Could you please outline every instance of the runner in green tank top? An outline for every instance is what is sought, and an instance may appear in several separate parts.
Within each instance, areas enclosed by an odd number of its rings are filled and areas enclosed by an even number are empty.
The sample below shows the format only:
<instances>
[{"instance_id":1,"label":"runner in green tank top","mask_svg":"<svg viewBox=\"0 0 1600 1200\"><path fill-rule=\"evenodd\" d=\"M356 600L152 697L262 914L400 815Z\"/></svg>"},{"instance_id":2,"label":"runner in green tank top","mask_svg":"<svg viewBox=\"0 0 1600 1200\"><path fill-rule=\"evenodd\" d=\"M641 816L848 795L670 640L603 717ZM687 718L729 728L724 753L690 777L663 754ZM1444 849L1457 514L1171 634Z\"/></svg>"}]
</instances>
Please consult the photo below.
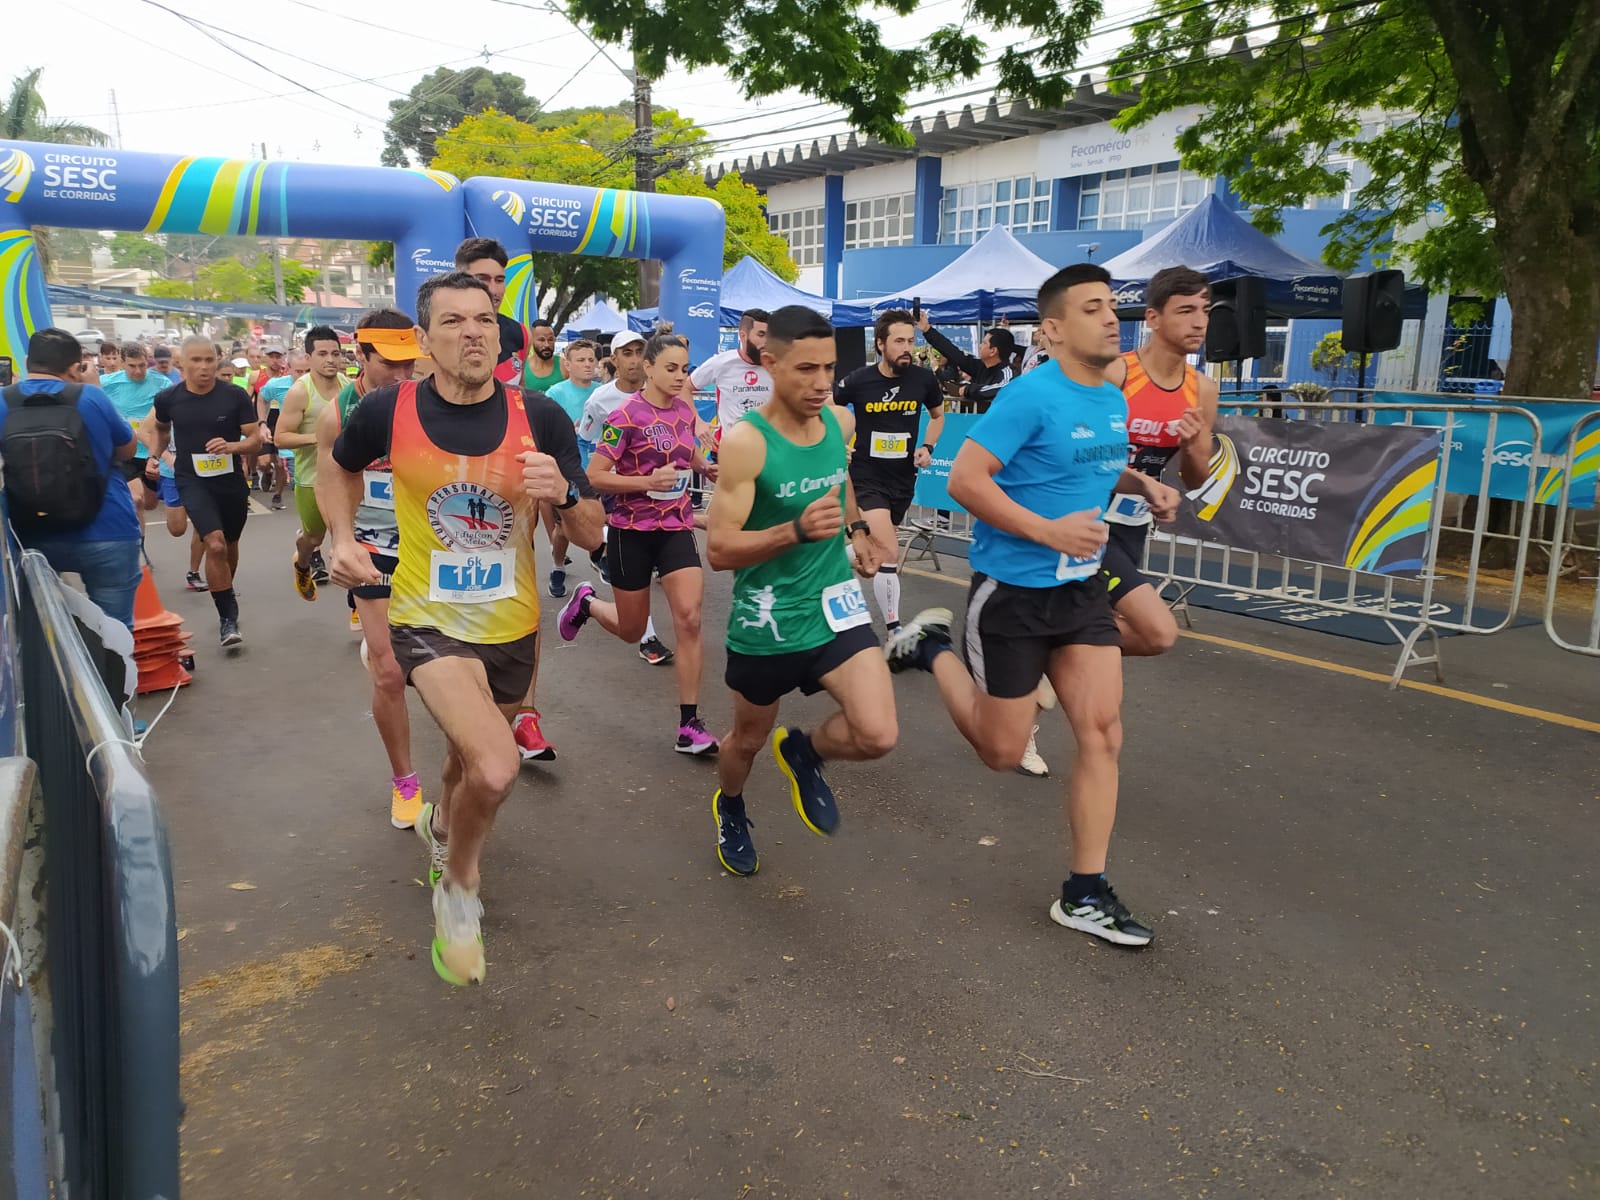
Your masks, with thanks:
<instances>
[{"instance_id":1,"label":"runner in green tank top","mask_svg":"<svg viewBox=\"0 0 1600 1200\"><path fill-rule=\"evenodd\" d=\"M759 865L742 794L755 757L768 740L801 820L817 834L833 834L840 816L822 769L824 761L878 759L893 749L898 733L890 676L846 548L854 547L856 571L869 577L877 571L877 554L850 487L846 446L854 430L854 415L831 405L836 352L832 325L809 308L789 306L771 314L762 362L774 380L771 400L724 433L718 452L720 474L708 517L707 557L713 569L735 571L727 641L726 682L733 693L734 729L722 742L713 812L718 826L718 858L733 874L752 875ZM797 689L808 695L826 689L840 708L809 734L796 728L774 728L781 696Z\"/></svg>"},{"instance_id":2,"label":"runner in green tank top","mask_svg":"<svg viewBox=\"0 0 1600 1200\"><path fill-rule=\"evenodd\" d=\"M549 321L541 319L533 322L529 327L529 347L523 370L523 385L527 390L548 392L549 388L566 378L564 366L555 353L556 340L554 327Z\"/></svg>"},{"instance_id":3,"label":"runner in green tank top","mask_svg":"<svg viewBox=\"0 0 1600 1200\"><path fill-rule=\"evenodd\" d=\"M300 523L293 565L296 592L308 601L316 600L318 583L326 580L319 551L327 531L315 497L317 454L316 423L324 407L336 398L343 385L343 349L334 330L320 325L307 331L304 341L309 370L285 393L275 434L276 445L295 454L294 496Z\"/></svg>"}]
</instances>

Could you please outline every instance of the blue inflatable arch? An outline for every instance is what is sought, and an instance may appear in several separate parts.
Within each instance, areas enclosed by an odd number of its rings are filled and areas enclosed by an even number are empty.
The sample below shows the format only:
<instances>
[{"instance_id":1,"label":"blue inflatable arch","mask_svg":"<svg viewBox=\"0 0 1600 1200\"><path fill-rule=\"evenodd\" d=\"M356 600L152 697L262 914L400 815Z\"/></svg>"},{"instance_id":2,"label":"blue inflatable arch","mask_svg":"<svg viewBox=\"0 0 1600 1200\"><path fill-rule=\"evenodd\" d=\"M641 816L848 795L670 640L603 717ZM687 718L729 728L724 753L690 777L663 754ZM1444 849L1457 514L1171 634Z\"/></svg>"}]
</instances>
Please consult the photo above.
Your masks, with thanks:
<instances>
[{"instance_id":1,"label":"blue inflatable arch","mask_svg":"<svg viewBox=\"0 0 1600 1200\"><path fill-rule=\"evenodd\" d=\"M689 339L691 362L697 364L717 351L725 221L721 206L707 198L670 196L475 176L462 186L468 226L473 235L499 239L512 255L504 312L525 323L537 316L529 254L536 252L579 254L663 261L660 313Z\"/></svg>"}]
</instances>

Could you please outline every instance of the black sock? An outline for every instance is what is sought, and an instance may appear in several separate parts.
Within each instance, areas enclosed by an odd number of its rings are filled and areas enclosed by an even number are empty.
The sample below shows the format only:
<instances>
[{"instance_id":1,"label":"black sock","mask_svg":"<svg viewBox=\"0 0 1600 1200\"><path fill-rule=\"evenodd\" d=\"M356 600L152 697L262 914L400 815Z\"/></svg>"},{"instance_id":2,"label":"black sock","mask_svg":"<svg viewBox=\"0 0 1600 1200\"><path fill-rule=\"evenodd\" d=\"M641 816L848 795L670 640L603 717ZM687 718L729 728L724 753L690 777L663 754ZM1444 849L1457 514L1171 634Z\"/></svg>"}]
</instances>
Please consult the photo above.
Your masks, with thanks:
<instances>
[{"instance_id":1,"label":"black sock","mask_svg":"<svg viewBox=\"0 0 1600 1200\"><path fill-rule=\"evenodd\" d=\"M216 609L221 619L237 619L238 607L234 591L231 587L223 590L212 590L210 594Z\"/></svg>"},{"instance_id":2,"label":"black sock","mask_svg":"<svg viewBox=\"0 0 1600 1200\"><path fill-rule=\"evenodd\" d=\"M721 796L721 802L726 805L736 805L742 808L744 803L742 793L732 794L723 793Z\"/></svg>"},{"instance_id":3,"label":"black sock","mask_svg":"<svg viewBox=\"0 0 1600 1200\"><path fill-rule=\"evenodd\" d=\"M680 704L680 726L686 725L697 716L697 704Z\"/></svg>"},{"instance_id":4,"label":"black sock","mask_svg":"<svg viewBox=\"0 0 1600 1200\"><path fill-rule=\"evenodd\" d=\"M1104 873L1084 874L1073 872L1063 884L1063 904L1079 904L1085 899L1099 895L1104 887Z\"/></svg>"}]
</instances>

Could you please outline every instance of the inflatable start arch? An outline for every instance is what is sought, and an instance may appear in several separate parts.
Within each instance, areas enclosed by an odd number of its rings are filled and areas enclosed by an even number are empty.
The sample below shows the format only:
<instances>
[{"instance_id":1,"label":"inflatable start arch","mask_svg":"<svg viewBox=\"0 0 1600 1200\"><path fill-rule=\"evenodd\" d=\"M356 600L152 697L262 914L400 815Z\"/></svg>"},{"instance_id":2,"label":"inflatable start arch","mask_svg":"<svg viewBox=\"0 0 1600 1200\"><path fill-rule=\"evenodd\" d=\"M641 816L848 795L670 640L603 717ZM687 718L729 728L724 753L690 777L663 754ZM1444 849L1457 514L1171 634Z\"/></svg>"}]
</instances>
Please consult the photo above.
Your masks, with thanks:
<instances>
[{"instance_id":1,"label":"inflatable start arch","mask_svg":"<svg viewBox=\"0 0 1600 1200\"><path fill-rule=\"evenodd\" d=\"M537 251L664 259L662 311L690 336L696 363L716 349L724 221L721 207L708 199L650 195L501 179L474 179L464 185L448 174L429 170L342 166L170 155L0 140L0 354L11 357L20 371L29 334L51 322L45 280L30 227L38 225L97 230L390 241L395 245L396 293L400 307L413 310L416 288L429 276L452 269L455 245L472 231L499 238L513 255L514 288L508 289L504 310L526 322L532 293L528 254Z\"/></svg>"}]
</instances>

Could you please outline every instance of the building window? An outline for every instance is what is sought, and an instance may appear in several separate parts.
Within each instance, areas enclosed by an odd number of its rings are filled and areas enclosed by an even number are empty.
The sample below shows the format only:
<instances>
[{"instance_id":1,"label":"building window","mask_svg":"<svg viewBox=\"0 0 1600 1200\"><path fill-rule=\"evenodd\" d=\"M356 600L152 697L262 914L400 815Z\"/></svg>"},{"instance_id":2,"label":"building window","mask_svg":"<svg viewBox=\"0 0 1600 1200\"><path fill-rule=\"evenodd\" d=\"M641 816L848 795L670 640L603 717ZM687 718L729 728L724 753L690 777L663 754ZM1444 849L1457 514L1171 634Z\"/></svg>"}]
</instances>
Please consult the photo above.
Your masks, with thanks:
<instances>
[{"instance_id":1,"label":"building window","mask_svg":"<svg viewBox=\"0 0 1600 1200\"><path fill-rule=\"evenodd\" d=\"M799 268L821 266L823 261L824 208L816 207L768 214L769 230L784 238L788 244L791 257Z\"/></svg>"},{"instance_id":2,"label":"building window","mask_svg":"<svg viewBox=\"0 0 1600 1200\"><path fill-rule=\"evenodd\" d=\"M1171 219L1194 207L1213 190L1214 178L1185 171L1175 162L1123 169L1083 177L1081 185L1078 228L1084 230L1139 229L1153 221Z\"/></svg>"},{"instance_id":3,"label":"building window","mask_svg":"<svg viewBox=\"0 0 1600 1200\"><path fill-rule=\"evenodd\" d=\"M1266 327L1265 354L1255 364L1255 379L1262 381L1275 380L1284 380L1286 376L1288 337L1288 325L1274 325Z\"/></svg>"},{"instance_id":4,"label":"building window","mask_svg":"<svg viewBox=\"0 0 1600 1200\"><path fill-rule=\"evenodd\" d=\"M1049 231L1051 216L1050 183L1026 176L946 188L943 194L939 239L941 243L970 244L994 226L1006 226L1015 234Z\"/></svg>"},{"instance_id":5,"label":"building window","mask_svg":"<svg viewBox=\"0 0 1600 1200\"><path fill-rule=\"evenodd\" d=\"M849 201L845 203L844 249L869 247L906 245L914 242L914 192L897 195Z\"/></svg>"},{"instance_id":6,"label":"building window","mask_svg":"<svg viewBox=\"0 0 1600 1200\"><path fill-rule=\"evenodd\" d=\"M1347 174L1343 191L1329 196L1311 197L1304 206L1309 209L1332 210L1346 210L1352 207L1355 194L1371 180L1371 171L1366 163L1354 157L1350 151L1342 147L1329 152L1322 164L1332 171L1344 170ZM1383 122L1370 122L1363 125L1356 139L1360 142L1370 141L1385 128Z\"/></svg>"}]
</instances>

